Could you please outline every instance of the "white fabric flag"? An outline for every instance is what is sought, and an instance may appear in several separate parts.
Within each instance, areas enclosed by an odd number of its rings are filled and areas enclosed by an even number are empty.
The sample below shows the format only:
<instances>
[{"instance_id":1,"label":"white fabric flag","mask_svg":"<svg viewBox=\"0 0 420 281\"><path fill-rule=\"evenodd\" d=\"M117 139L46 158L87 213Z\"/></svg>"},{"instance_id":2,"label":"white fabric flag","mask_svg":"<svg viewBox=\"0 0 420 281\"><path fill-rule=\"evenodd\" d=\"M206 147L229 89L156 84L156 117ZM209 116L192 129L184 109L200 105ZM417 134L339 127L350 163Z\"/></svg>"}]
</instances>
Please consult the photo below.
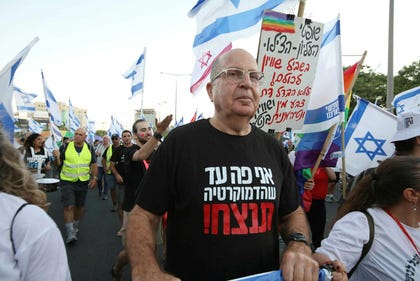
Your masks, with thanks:
<instances>
[{"instance_id":1,"label":"white fabric flag","mask_svg":"<svg viewBox=\"0 0 420 281\"><path fill-rule=\"evenodd\" d=\"M40 134L42 132L43 128L43 126L39 123L31 118L29 118L28 121L28 125L29 131L33 133L37 133Z\"/></svg>"},{"instance_id":2,"label":"white fabric flag","mask_svg":"<svg viewBox=\"0 0 420 281\"><path fill-rule=\"evenodd\" d=\"M392 102L392 104L396 110L397 115L399 116L405 113L412 112L420 112L420 86L408 90L401 93L395 96Z\"/></svg>"},{"instance_id":3,"label":"white fabric flag","mask_svg":"<svg viewBox=\"0 0 420 281\"><path fill-rule=\"evenodd\" d=\"M15 86L14 85L13 90L16 106L18 111L23 111L34 112L35 110L35 106L33 102L33 99L37 97L39 95L32 93L27 93Z\"/></svg>"},{"instance_id":4,"label":"white fabric flag","mask_svg":"<svg viewBox=\"0 0 420 281\"><path fill-rule=\"evenodd\" d=\"M47 83L44 77L43 71L41 70L42 81L43 83L44 92L46 103L46 107L48 112L50 116L50 120L55 124L58 126L62 125L61 113L57 102L54 96L47 86Z\"/></svg>"},{"instance_id":5,"label":"white fabric flag","mask_svg":"<svg viewBox=\"0 0 420 281\"><path fill-rule=\"evenodd\" d=\"M75 114L70 98L69 99L69 105L68 122L67 127L71 133L74 133L81 125L81 123L77 116Z\"/></svg>"},{"instance_id":6,"label":"white fabric flag","mask_svg":"<svg viewBox=\"0 0 420 281\"><path fill-rule=\"evenodd\" d=\"M111 117L111 123L109 129L108 128L108 133L109 135L116 134L119 136L121 136L121 134L124 129L120 122L112 116Z\"/></svg>"},{"instance_id":7,"label":"white fabric flag","mask_svg":"<svg viewBox=\"0 0 420 281\"><path fill-rule=\"evenodd\" d=\"M10 117L13 118L12 102L13 92L13 80L17 69L23 61L31 48L40 38L36 37L0 71L0 101L3 105Z\"/></svg>"},{"instance_id":8,"label":"white fabric flag","mask_svg":"<svg viewBox=\"0 0 420 281\"><path fill-rule=\"evenodd\" d=\"M62 134L59 128L53 123L51 119L50 120L49 125L50 123L50 128L51 136L56 147L56 142L58 142L62 140Z\"/></svg>"},{"instance_id":9,"label":"white fabric flag","mask_svg":"<svg viewBox=\"0 0 420 281\"><path fill-rule=\"evenodd\" d=\"M145 60L146 48L145 48L142 53L139 57L135 64L134 63L127 72L123 75L125 79L130 79L132 80L132 84L131 89L132 94L131 98L138 94L143 93L144 89L144 82L145 64Z\"/></svg>"},{"instance_id":10,"label":"white fabric flag","mask_svg":"<svg viewBox=\"0 0 420 281\"><path fill-rule=\"evenodd\" d=\"M295 7L299 0L216 0L208 1L199 0L189 13L189 17L196 16L197 28L197 34L194 39L193 50L196 57L196 62L194 66L191 83L190 92L196 94L205 83L210 72L213 61L219 56L232 48L231 41L251 35L259 31L262 15L265 10L273 10L291 14L291 9Z\"/></svg>"},{"instance_id":11,"label":"white fabric flag","mask_svg":"<svg viewBox=\"0 0 420 281\"><path fill-rule=\"evenodd\" d=\"M341 46L340 23L339 17L338 17L324 25L324 33L314 82L313 84L311 96L305 118L304 124L302 128L302 132L309 133L328 130L333 125L341 122L345 112L344 93L343 68L341 58Z\"/></svg>"},{"instance_id":12,"label":"white fabric flag","mask_svg":"<svg viewBox=\"0 0 420 281\"><path fill-rule=\"evenodd\" d=\"M353 176L355 176L367 168L376 167L379 161L386 159L393 155L395 151L394 143L389 142L395 133L397 125L397 117L375 105L363 99L359 99L357 105L349 119L345 132L345 140L346 146L345 150L346 172ZM338 167L341 167L341 163L339 160Z\"/></svg>"}]
</instances>

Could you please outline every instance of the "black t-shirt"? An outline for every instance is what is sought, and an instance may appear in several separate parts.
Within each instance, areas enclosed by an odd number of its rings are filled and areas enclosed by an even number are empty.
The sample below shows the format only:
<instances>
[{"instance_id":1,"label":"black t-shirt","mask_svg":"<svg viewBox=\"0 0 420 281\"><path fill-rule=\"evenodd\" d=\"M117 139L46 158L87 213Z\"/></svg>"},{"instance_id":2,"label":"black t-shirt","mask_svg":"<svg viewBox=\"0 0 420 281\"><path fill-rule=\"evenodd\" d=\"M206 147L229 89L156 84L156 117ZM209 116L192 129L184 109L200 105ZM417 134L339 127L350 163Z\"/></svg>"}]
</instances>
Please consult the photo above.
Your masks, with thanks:
<instances>
[{"instance_id":1,"label":"black t-shirt","mask_svg":"<svg viewBox=\"0 0 420 281\"><path fill-rule=\"evenodd\" d=\"M115 162L115 167L117 171L123 179L124 180L124 184L126 185L128 181L128 167L130 159L130 155L132 156L135 151L137 150L138 146L133 144L129 147L121 146L118 147L114 150L112 155L110 161Z\"/></svg>"},{"instance_id":2,"label":"black t-shirt","mask_svg":"<svg viewBox=\"0 0 420 281\"><path fill-rule=\"evenodd\" d=\"M126 157L130 160L126 166L127 172L127 179L126 186L122 208L124 211L129 212L131 211L135 204L137 191L140 183L146 171L146 167L144 162L149 160L135 161L132 160L133 155L140 147L136 145L133 146L137 149L135 150L131 150L127 153ZM151 159L153 154L147 159Z\"/></svg>"},{"instance_id":3,"label":"black t-shirt","mask_svg":"<svg viewBox=\"0 0 420 281\"><path fill-rule=\"evenodd\" d=\"M270 135L254 127L248 136L236 136L228 135L213 128L207 120L200 120L172 130L158 150L141 183L137 204L154 214L162 215L168 210L167 241L167 270L183 280L225 280L278 269L279 265L278 223L279 217L290 213L299 207L300 200L292 166L282 145Z\"/></svg>"}]
</instances>

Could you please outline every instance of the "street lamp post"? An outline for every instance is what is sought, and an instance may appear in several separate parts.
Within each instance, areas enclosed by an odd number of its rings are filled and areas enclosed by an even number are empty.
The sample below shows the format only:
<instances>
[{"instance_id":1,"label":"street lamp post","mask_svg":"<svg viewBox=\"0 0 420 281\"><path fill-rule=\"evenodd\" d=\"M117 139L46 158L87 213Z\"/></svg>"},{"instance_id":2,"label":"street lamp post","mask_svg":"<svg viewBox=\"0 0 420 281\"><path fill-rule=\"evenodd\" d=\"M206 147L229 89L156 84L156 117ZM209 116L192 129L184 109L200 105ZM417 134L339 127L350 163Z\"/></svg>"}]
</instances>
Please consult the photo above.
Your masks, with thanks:
<instances>
[{"instance_id":1,"label":"street lamp post","mask_svg":"<svg viewBox=\"0 0 420 281\"><path fill-rule=\"evenodd\" d=\"M178 101L177 95L178 81L178 77L187 76L191 76L191 74L172 73L165 72L160 72L161 74L166 75L172 76L175 77L175 105L174 112L175 122L177 122L178 121L177 116L177 99Z\"/></svg>"}]
</instances>

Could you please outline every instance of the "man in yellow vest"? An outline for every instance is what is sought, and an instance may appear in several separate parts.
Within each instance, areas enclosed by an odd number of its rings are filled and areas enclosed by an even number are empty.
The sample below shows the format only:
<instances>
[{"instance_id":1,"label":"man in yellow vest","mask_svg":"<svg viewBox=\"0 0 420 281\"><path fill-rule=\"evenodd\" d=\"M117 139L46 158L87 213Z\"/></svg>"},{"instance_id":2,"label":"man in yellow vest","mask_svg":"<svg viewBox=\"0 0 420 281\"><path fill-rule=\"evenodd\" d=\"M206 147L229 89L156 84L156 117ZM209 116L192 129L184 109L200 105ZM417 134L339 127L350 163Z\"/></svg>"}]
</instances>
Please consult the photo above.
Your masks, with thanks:
<instances>
[{"instance_id":1,"label":"man in yellow vest","mask_svg":"<svg viewBox=\"0 0 420 281\"><path fill-rule=\"evenodd\" d=\"M112 212L116 212L118 208L118 204L116 190L116 182L115 177L110 169L110 160L112 155L116 148L120 146L121 145L120 140L120 138L118 134L114 134L111 136L112 144L113 145L108 146L103 153L101 157L102 157L102 164L105 174L105 189L110 191L113 206L111 210Z\"/></svg>"},{"instance_id":2,"label":"man in yellow vest","mask_svg":"<svg viewBox=\"0 0 420 281\"><path fill-rule=\"evenodd\" d=\"M97 186L97 181L98 171L95 152L91 146L85 142L86 132L85 128L78 128L74 134L74 140L60 147L60 152L56 151L55 159L57 159L57 165L61 167L60 180L61 199L64 205L64 220L67 234L66 243L69 244L77 241L76 235L79 228L79 223L84 211L85 202L88 189Z\"/></svg>"}]
</instances>

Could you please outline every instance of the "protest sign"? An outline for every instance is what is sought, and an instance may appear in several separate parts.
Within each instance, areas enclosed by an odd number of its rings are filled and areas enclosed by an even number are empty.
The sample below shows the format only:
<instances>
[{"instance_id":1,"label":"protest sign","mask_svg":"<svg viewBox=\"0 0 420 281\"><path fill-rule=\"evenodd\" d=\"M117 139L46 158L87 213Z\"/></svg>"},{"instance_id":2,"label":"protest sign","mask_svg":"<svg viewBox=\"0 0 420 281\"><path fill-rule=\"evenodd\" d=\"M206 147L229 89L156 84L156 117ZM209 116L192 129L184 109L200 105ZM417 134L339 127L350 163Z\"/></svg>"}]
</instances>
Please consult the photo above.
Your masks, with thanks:
<instances>
[{"instance_id":1,"label":"protest sign","mask_svg":"<svg viewBox=\"0 0 420 281\"><path fill-rule=\"evenodd\" d=\"M268 132L282 132L289 128L297 130L302 128L310 97L322 41L323 29L323 24L306 19L272 11L265 11L263 16L258 53L258 69L263 72L265 77L261 86L260 101L259 107L254 117L251 121L254 125Z\"/></svg>"}]
</instances>

